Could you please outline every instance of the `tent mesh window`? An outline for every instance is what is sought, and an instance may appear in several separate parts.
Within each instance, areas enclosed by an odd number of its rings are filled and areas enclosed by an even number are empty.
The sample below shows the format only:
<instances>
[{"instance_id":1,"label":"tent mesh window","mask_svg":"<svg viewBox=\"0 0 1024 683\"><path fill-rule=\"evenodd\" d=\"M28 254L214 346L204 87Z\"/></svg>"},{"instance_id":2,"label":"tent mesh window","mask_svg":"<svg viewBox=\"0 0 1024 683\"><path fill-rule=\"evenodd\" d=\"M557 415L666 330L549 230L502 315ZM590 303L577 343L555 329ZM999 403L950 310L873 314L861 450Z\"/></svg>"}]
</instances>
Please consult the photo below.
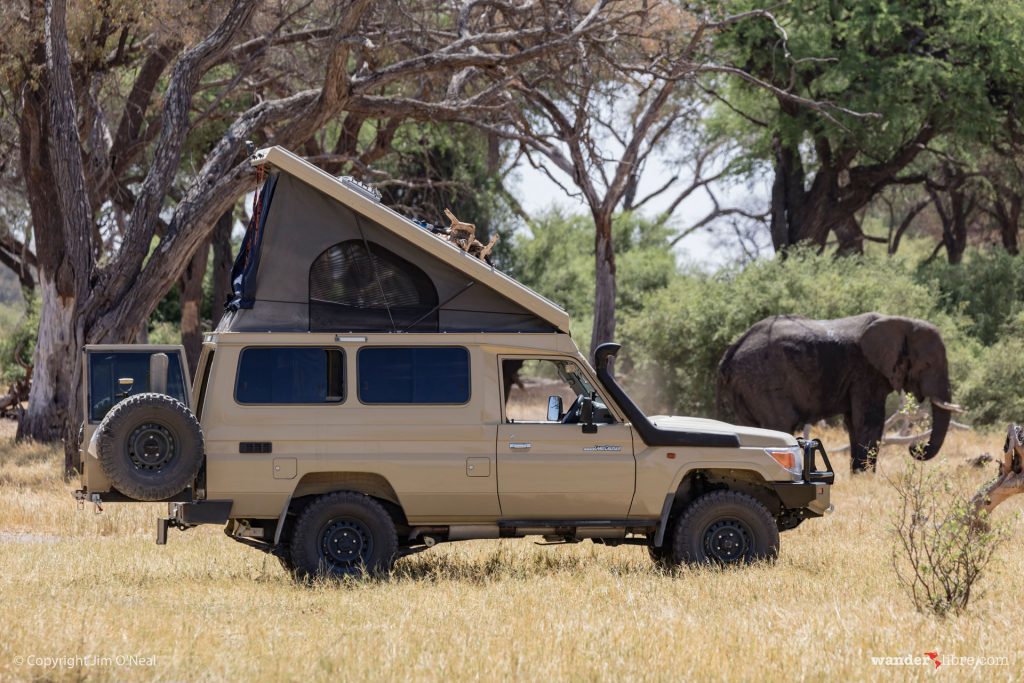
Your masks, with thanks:
<instances>
[{"instance_id":1,"label":"tent mesh window","mask_svg":"<svg viewBox=\"0 0 1024 683\"><path fill-rule=\"evenodd\" d=\"M358 240L348 240L331 246L315 259L309 272L309 318L311 331L438 331L438 294L430 277L420 268L375 243Z\"/></svg>"}]
</instances>

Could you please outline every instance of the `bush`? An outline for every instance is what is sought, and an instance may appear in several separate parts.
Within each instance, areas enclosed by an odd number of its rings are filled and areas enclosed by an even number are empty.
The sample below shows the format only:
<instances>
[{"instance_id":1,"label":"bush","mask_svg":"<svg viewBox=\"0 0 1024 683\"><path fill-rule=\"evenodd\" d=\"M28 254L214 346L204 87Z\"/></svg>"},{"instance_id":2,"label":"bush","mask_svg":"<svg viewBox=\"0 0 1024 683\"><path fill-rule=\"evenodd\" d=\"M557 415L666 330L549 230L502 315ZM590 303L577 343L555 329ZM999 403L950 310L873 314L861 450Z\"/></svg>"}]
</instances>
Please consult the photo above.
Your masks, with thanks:
<instances>
[{"instance_id":1,"label":"bush","mask_svg":"<svg viewBox=\"0 0 1024 683\"><path fill-rule=\"evenodd\" d=\"M952 487L946 474L922 464L914 464L890 481L898 496L900 505L893 518L892 533L894 537L892 560L898 582L908 595L918 611L942 616L964 612L972 598L978 595L976 584L994 557L996 551L1007 539L1006 529L1001 526L991 527L986 513L977 511L969 498Z\"/></svg>"},{"instance_id":2,"label":"bush","mask_svg":"<svg viewBox=\"0 0 1024 683\"><path fill-rule=\"evenodd\" d=\"M1024 418L1024 371L1024 311L1004 325L999 340L981 351L971 365L969 373L960 392L960 398L969 411L968 416L974 424L992 424L1021 423Z\"/></svg>"},{"instance_id":3,"label":"bush","mask_svg":"<svg viewBox=\"0 0 1024 683\"><path fill-rule=\"evenodd\" d=\"M966 376L969 361L977 351L977 344L966 336L957 320L941 309L936 293L925 283L920 282L909 267L899 261L884 257L834 258L806 250L793 252L787 259L758 260L742 269L729 270L711 275L693 272L682 274L663 289L650 296L646 308L623 321L620 334L636 372L645 377L658 377L658 409L685 414L716 415L715 396L717 365L728 346L754 323L775 314L794 314L816 319L837 318L871 311L928 319L939 327L946 343L954 382Z\"/></svg>"},{"instance_id":4,"label":"bush","mask_svg":"<svg viewBox=\"0 0 1024 683\"><path fill-rule=\"evenodd\" d=\"M13 323L9 327L5 324L4 334L0 336L0 393L6 390L8 385L25 379L25 366L31 366L38 334L39 316L39 301L37 296L26 300L25 309L16 319L10 316Z\"/></svg>"},{"instance_id":5,"label":"bush","mask_svg":"<svg viewBox=\"0 0 1024 683\"><path fill-rule=\"evenodd\" d=\"M962 264L954 265L939 261L920 266L917 271L917 279L939 292L941 305L951 315L965 315L967 319L967 332L985 345L996 344L1008 321L1024 313L1024 257L1011 255L1002 250L971 251Z\"/></svg>"}]
</instances>

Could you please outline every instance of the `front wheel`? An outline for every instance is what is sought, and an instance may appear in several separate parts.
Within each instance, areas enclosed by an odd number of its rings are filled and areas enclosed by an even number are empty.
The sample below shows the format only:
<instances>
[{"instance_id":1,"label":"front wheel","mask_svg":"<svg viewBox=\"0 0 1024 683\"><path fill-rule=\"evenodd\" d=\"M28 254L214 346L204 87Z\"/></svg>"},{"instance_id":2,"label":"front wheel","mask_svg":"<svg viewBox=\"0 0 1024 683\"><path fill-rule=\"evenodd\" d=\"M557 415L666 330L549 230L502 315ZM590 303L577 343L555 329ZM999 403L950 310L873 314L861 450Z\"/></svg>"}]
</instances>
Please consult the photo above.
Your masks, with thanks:
<instances>
[{"instance_id":1,"label":"front wheel","mask_svg":"<svg viewBox=\"0 0 1024 683\"><path fill-rule=\"evenodd\" d=\"M295 525L290 542L291 567L301 579L321 576L336 577L385 574L392 568L398 548L397 534L394 522L381 504L364 494L353 492L339 492L319 497L303 511Z\"/></svg>"},{"instance_id":2,"label":"front wheel","mask_svg":"<svg viewBox=\"0 0 1024 683\"><path fill-rule=\"evenodd\" d=\"M716 564L723 565L742 564L763 560L774 560L778 555L779 533L773 517L764 505L749 495L733 491L717 491L703 495L687 507L675 527L672 545L672 558L676 564Z\"/></svg>"}]
</instances>

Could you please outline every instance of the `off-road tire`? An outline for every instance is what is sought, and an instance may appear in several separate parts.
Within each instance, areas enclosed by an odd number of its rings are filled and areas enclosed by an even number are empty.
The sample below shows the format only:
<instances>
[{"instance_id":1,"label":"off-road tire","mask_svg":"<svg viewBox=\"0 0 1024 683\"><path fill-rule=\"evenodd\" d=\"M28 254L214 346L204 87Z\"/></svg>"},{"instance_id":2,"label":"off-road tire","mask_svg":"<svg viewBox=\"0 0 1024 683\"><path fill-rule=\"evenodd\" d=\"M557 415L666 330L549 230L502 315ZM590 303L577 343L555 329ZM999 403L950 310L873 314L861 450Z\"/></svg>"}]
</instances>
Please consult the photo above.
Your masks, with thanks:
<instances>
[{"instance_id":1,"label":"off-road tire","mask_svg":"<svg viewBox=\"0 0 1024 683\"><path fill-rule=\"evenodd\" d=\"M169 498L181 492L193 483L203 461L204 441L199 421L186 405L167 395L155 393L143 393L126 398L109 411L98 428L97 450L101 468L116 489L127 497L142 501L157 501Z\"/></svg>"},{"instance_id":2,"label":"off-road tire","mask_svg":"<svg viewBox=\"0 0 1024 683\"><path fill-rule=\"evenodd\" d=\"M742 564L763 560L774 560L778 555L779 533L773 517L764 505L749 495L733 491L716 491L701 496L686 507L672 531L672 559L675 564L717 564L721 565Z\"/></svg>"},{"instance_id":3,"label":"off-road tire","mask_svg":"<svg viewBox=\"0 0 1024 683\"><path fill-rule=\"evenodd\" d=\"M372 576L380 576L388 573L393 565L398 551L397 531L394 522L382 505L371 497L357 492L336 492L316 499L303 510L296 523L289 540L292 565L297 578L361 576L365 573Z\"/></svg>"}]
</instances>

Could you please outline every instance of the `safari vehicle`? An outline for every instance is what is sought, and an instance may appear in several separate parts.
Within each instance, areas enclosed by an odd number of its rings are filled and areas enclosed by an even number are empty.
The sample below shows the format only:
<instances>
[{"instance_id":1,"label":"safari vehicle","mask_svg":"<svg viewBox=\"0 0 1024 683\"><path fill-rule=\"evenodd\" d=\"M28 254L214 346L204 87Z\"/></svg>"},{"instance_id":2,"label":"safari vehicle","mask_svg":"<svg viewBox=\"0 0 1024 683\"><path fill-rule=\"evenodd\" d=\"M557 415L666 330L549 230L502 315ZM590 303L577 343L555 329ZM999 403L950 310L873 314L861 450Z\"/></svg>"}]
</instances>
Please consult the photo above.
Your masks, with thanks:
<instances>
[{"instance_id":1,"label":"safari vehicle","mask_svg":"<svg viewBox=\"0 0 1024 683\"><path fill-rule=\"evenodd\" d=\"M593 367L572 342L566 312L445 237L442 231L407 219L383 205L370 189L333 177L280 148L268 148L251 159L269 173L234 269L233 297L217 330L206 335L193 386L181 348L137 345L86 347L81 501L167 501L168 517L158 520L157 543L165 543L169 529L221 523L230 538L274 555L299 576L386 572L395 559L443 542L541 536L549 543L641 544L659 564L745 562L777 556L780 532L828 512L833 472L821 444L777 432L688 417L646 416L620 387L610 365L620 346L608 343L596 348Z\"/></svg>"}]
</instances>

